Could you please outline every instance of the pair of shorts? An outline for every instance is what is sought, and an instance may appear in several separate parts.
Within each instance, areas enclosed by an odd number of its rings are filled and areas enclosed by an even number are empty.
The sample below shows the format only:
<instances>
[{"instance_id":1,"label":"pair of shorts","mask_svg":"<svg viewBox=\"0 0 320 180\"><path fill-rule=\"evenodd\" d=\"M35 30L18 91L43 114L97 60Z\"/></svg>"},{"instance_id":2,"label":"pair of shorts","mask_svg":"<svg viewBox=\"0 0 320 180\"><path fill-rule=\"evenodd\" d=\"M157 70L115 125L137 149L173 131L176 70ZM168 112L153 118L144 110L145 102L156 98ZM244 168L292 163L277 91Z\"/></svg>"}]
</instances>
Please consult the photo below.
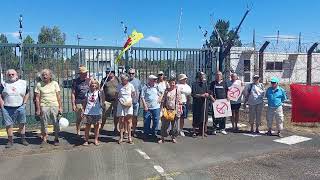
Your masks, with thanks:
<instances>
[{"instance_id":1,"label":"pair of shorts","mask_svg":"<svg viewBox=\"0 0 320 180\"><path fill-rule=\"evenodd\" d=\"M182 107L182 112L183 110L181 117L183 117L185 120L188 116L188 112L189 112L187 104L183 104Z\"/></svg>"},{"instance_id":2,"label":"pair of shorts","mask_svg":"<svg viewBox=\"0 0 320 180\"><path fill-rule=\"evenodd\" d=\"M81 122L82 120L82 112L84 111L83 106L82 104L76 104L76 111L75 109L76 117L76 122Z\"/></svg>"},{"instance_id":3,"label":"pair of shorts","mask_svg":"<svg viewBox=\"0 0 320 180\"><path fill-rule=\"evenodd\" d=\"M239 110L241 106L241 103L237 103L239 104L231 104L231 110Z\"/></svg>"},{"instance_id":4,"label":"pair of shorts","mask_svg":"<svg viewBox=\"0 0 320 180\"><path fill-rule=\"evenodd\" d=\"M85 115L84 122L86 124L98 124L102 122L102 116L100 115Z\"/></svg>"},{"instance_id":5,"label":"pair of shorts","mask_svg":"<svg viewBox=\"0 0 320 180\"><path fill-rule=\"evenodd\" d=\"M133 106L133 116L138 116L139 112L139 103L134 103Z\"/></svg>"},{"instance_id":6,"label":"pair of shorts","mask_svg":"<svg viewBox=\"0 0 320 180\"><path fill-rule=\"evenodd\" d=\"M3 119L2 124L5 126L12 126L17 123L24 124L26 123L26 114L25 105L21 105L23 106L15 107L10 107L6 106L3 108L2 109Z\"/></svg>"},{"instance_id":7,"label":"pair of shorts","mask_svg":"<svg viewBox=\"0 0 320 180\"><path fill-rule=\"evenodd\" d=\"M118 101L117 110L116 117L124 117L128 115L133 115L133 105L132 105L129 107L124 106L119 102Z\"/></svg>"},{"instance_id":8,"label":"pair of shorts","mask_svg":"<svg viewBox=\"0 0 320 180\"><path fill-rule=\"evenodd\" d=\"M58 117L58 109L60 109L56 106L42 106L41 109L42 114L41 121L41 132L44 133L48 133L48 123L51 122L53 126L55 134L56 132L57 134L60 130L59 122Z\"/></svg>"}]
</instances>

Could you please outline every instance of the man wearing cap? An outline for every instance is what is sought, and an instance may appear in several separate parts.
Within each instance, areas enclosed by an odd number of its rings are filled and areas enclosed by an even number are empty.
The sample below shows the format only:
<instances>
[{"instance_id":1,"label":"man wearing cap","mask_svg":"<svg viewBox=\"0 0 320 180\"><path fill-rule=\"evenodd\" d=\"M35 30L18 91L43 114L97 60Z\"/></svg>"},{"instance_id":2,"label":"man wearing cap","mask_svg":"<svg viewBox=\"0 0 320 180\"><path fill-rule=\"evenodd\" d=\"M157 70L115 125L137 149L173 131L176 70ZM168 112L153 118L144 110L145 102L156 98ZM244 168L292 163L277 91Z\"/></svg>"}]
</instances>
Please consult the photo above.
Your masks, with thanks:
<instances>
[{"instance_id":1,"label":"man wearing cap","mask_svg":"<svg viewBox=\"0 0 320 180\"><path fill-rule=\"evenodd\" d=\"M196 80L197 81L192 84L192 90L191 94L193 98L192 110L193 114L193 120L192 124L193 128L193 132L192 136L196 138L197 134L196 129L199 129L201 135L203 131L205 132L204 136L206 136L208 116L208 106L209 90L207 84L205 80L205 74L202 72L197 72L196 76ZM204 125L204 129L203 128Z\"/></svg>"},{"instance_id":2,"label":"man wearing cap","mask_svg":"<svg viewBox=\"0 0 320 180\"><path fill-rule=\"evenodd\" d=\"M164 93L164 92L168 86L168 84L166 80L164 78L164 73L163 71L159 71L158 74L158 82L157 80L158 86L159 88L162 93Z\"/></svg>"},{"instance_id":3,"label":"man wearing cap","mask_svg":"<svg viewBox=\"0 0 320 180\"><path fill-rule=\"evenodd\" d=\"M160 116L160 105L162 97L162 93L159 88L156 82L157 81L157 77L151 74L148 78L148 83L142 88L141 95L141 100L143 105L144 111L143 115L144 121L144 133L146 137L151 134L153 136L155 136L158 129L159 122ZM152 118L152 129L150 128L151 120Z\"/></svg>"},{"instance_id":4,"label":"man wearing cap","mask_svg":"<svg viewBox=\"0 0 320 180\"><path fill-rule=\"evenodd\" d=\"M256 133L260 133L259 131L259 127L261 123L261 116L263 108L263 98L265 94L265 89L263 84L259 82L259 75L254 75L253 78L253 82L246 86L243 92L245 98L244 103L244 108L246 108L246 104L250 105L249 106L249 123L251 126L251 133L254 133L254 123L256 123Z\"/></svg>"},{"instance_id":5,"label":"man wearing cap","mask_svg":"<svg viewBox=\"0 0 320 180\"><path fill-rule=\"evenodd\" d=\"M86 99L86 93L88 92L89 88L90 79L88 76L88 71L86 67L82 65L80 65L78 75L79 73L79 77L73 80L72 87L72 92L71 96L72 108L73 110L76 114L76 132L79 137L80 133L80 124L83 119L82 117L82 113L84 110L82 105L83 103Z\"/></svg>"},{"instance_id":6,"label":"man wearing cap","mask_svg":"<svg viewBox=\"0 0 320 180\"><path fill-rule=\"evenodd\" d=\"M11 148L13 145L13 126L15 123L19 123L19 131L21 135L22 144L26 146L29 145L25 138L25 134L26 112L26 104L28 100L29 96L29 89L25 80L19 79L17 72L13 69L9 69L6 73L6 78L7 78L5 82L1 84L0 89L0 106L2 110L3 125L6 127L8 138L8 142L5 148Z\"/></svg>"},{"instance_id":7,"label":"man wearing cap","mask_svg":"<svg viewBox=\"0 0 320 180\"><path fill-rule=\"evenodd\" d=\"M130 82L134 87L135 91L135 95L133 101L133 107L132 128L132 132L134 137L136 136L136 132L137 123L137 119L139 111L139 104L141 91L142 87L141 85L141 81L135 77L135 73L136 73L135 69L131 68L130 70L129 68L129 78Z\"/></svg>"},{"instance_id":8,"label":"man wearing cap","mask_svg":"<svg viewBox=\"0 0 320 180\"><path fill-rule=\"evenodd\" d=\"M102 117L101 131L102 130L105 124L108 117L112 114L114 119L114 133L117 134L118 132L117 126L118 124L118 119L116 116L117 98L116 94L118 85L120 84L120 80L115 76L115 71L109 68L106 71L107 76L101 80L101 81L100 85L103 90L105 97L105 105Z\"/></svg>"},{"instance_id":9,"label":"man wearing cap","mask_svg":"<svg viewBox=\"0 0 320 180\"><path fill-rule=\"evenodd\" d=\"M274 117L276 121L276 126L278 131L277 135L282 138L281 132L283 129L283 124L284 118L282 105L285 100L287 100L287 96L285 90L279 86L279 79L275 77L271 77L271 87L268 88L266 92L266 96L268 100L268 106L266 118L267 118L267 122L268 130L267 135L272 136L272 125Z\"/></svg>"},{"instance_id":10,"label":"man wearing cap","mask_svg":"<svg viewBox=\"0 0 320 180\"><path fill-rule=\"evenodd\" d=\"M181 93L182 112L182 114L180 117L180 134L181 136L185 136L184 132L183 131L184 124L184 120L187 119L188 115L188 113L191 103L190 104L191 96L191 87L187 84L187 80L188 78L185 74L181 74L178 76L178 80L179 82L177 85L178 89Z\"/></svg>"}]
</instances>

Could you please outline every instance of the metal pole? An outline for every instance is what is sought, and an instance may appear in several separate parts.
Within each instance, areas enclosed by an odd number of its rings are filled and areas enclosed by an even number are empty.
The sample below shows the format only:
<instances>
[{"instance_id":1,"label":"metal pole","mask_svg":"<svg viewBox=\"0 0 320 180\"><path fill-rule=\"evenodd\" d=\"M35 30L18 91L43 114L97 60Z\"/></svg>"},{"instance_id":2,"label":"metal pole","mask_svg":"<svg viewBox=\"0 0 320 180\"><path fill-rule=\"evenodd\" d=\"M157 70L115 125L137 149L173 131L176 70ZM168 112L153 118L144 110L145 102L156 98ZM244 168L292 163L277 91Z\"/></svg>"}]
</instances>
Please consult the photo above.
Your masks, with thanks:
<instances>
[{"instance_id":1,"label":"metal pole","mask_svg":"<svg viewBox=\"0 0 320 180\"><path fill-rule=\"evenodd\" d=\"M20 52L19 63L19 68L21 78L23 75L23 69L22 67L24 63L23 62L23 40L22 36L23 30L23 26L22 21L23 23L23 18L22 13L19 17L19 37L20 41L19 48Z\"/></svg>"},{"instance_id":2,"label":"metal pole","mask_svg":"<svg viewBox=\"0 0 320 180\"><path fill-rule=\"evenodd\" d=\"M266 49L270 42L268 41L266 41L262 46L259 51L259 72L260 82L263 82L263 73L264 57L264 50Z\"/></svg>"},{"instance_id":3,"label":"metal pole","mask_svg":"<svg viewBox=\"0 0 320 180\"><path fill-rule=\"evenodd\" d=\"M311 75L312 69L312 54L315 49L318 45L318 43L314 43L307 52L307 85L311 85L312 81Z\"/></svg>"}]
</instances>

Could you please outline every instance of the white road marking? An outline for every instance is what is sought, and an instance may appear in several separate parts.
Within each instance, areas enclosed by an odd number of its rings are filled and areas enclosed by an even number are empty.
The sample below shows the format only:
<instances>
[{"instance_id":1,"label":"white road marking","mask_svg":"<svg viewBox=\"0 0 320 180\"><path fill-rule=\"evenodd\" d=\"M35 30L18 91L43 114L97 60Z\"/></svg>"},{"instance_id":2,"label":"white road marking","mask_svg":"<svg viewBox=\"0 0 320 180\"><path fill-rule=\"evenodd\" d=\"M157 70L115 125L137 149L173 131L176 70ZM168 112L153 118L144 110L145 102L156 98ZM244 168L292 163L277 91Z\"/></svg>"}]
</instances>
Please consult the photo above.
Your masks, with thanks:
<instances>
[{"instance_id":1,"label":"white road marking","mask_svg":"<svg viewBox=\"0 0 320 180\"><path fill-rule=\"evenodd\" d=\"M149 160L151 159L147 154L139 149L135 149L144 159Z\"/></svg>"},{"instance_id":2,"label":"white road marking","mask_svg":"<svg viewBox=\"0 0 320 180\"><path fill-rule=\"evenodd\" d=\"M253 137L257 137L262 135L260 134L254 134L245 133L242 135Z\"/></svg>"},{"instance_id":3,"label":"white road marking","mask_svg":"<svg viewBox=\"0 0 320 180\"><path fill-rule=\"evenodd\" d=\"M166 180L172 180L174 179L164 173L164 169L160 166L158 165L154 165L154 169L163 177L165 177Z\"/></svg>"},{"instance_id":4,"label":"white road marking","mask_svg":"<svg viewBox=\"0 0 320 180\"><path fill-rule=\"evenodd\" d=\"M286 145L291 145L299 143L306 141L308 141L312 139L312 138L305 137L301 136L294 135L290 136L287 137L274 140L272 140L279 143L288 144Z\"/></svg>"}]
</instances>

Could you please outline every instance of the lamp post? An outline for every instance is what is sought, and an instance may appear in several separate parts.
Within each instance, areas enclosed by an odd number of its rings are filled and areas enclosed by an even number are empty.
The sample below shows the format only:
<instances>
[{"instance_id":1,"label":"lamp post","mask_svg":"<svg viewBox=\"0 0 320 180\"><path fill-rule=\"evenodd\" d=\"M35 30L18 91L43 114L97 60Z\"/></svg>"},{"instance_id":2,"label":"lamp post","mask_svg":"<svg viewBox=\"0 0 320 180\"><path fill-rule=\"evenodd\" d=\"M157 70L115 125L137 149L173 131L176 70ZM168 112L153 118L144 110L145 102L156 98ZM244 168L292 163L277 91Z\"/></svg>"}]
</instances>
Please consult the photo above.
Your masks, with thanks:
<instances>
[{"instance_id":1,"label":"lamp post","mask_svg":"<svg viewBox=\"0 0 320 180\"><path fill-rule=\"evenodd\" d=\"M23 63L23 40L22 36L23 30L23 26L22 21L23 23L23 18L22 14L20 14L19 19L19 39L20 41L18 46L19 46L20 55L19 60L19 69L20 73L19 71L21 78L23 75L23 67L22 69Z\"/></svg>"}]
</instances>

